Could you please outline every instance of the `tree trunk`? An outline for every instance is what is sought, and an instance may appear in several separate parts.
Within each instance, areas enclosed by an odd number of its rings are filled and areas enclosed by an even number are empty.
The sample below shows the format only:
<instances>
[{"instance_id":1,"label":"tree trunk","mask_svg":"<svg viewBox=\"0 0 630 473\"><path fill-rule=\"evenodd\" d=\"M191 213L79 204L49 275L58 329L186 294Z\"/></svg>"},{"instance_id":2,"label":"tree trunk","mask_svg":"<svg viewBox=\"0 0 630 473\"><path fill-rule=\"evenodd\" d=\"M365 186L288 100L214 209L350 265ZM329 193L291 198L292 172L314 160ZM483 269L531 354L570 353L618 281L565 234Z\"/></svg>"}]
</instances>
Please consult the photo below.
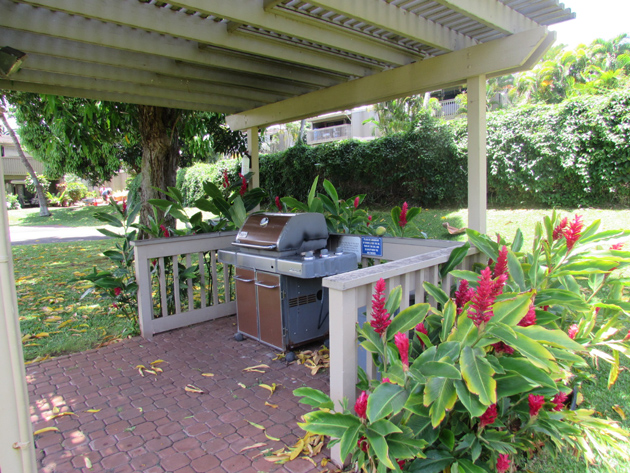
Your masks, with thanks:
<instances>
[{"instance_id":1,"label":"tree trunk","mask_svg":"<svg viewBox=\"0 0 630 473\"><path fill-rule=\"evenodd\" d=\"M305 143L304 134L305 127L306 121L305 119L302 119L300 125L300 126L297 144L301 144Z\"/></svg>"},{"instance_id":2,"label":"tree trunk","mask_svg":"<svg viewBox=\"0 0 630 473\"><path fill-rule=\"evenodd\" d=\"M176 187L176 173L179 160L179 145L177 123L181 115L181 111L174 109L159 107L138 105L138 119L142 145L142 152L141 187L140 191L142 207L140 214L140 223L149 226L149 217L153 217L153 207L147 202L151 199L166 199L165 194L160 189L165 190L169 187ZM166 227L174 228L175 220L170 216L164 217L163 211L158 211L158 217ZM139 238L147 238L150 236L141 233Z\"/></svg>"},{"instance_id":3,"label":"tree trunk","mask_svg":"<svg viewBox=\"0 0 630 473\"><path fill-rule=\"evenodd\" d=\"M14 131L11 127L5 114L8 109L4 95L0 96L0 118L12 139L16 147L18 154L32 179L35 186L39 202L39 215L43 217L50 217L51 214L47 206L47 202L43 190L34 170L28 161L24 153L17 137Z\"/></svg>"}]
</instances>

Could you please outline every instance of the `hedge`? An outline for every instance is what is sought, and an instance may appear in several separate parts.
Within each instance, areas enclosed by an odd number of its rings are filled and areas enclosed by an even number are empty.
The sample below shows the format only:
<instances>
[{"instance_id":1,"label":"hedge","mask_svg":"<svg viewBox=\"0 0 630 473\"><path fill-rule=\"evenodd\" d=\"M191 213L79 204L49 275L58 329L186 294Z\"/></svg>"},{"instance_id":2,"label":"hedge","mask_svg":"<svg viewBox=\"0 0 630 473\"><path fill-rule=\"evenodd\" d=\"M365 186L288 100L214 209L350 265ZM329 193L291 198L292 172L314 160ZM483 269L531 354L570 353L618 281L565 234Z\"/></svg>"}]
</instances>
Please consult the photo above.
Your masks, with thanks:
<instances>
[{"instance_id":1,"label":"hedge","mask_svg":"<svg viewBox=\"0 0 630 473\"><path fill-rule=\"evenodd\" d=\"M241 161L237 159L224 159L211 164L201 163L197 163L190 167L177 170L176 187L182 192L185 206L191 206L193 202L204 196L203 182L212 182L218 186L221 186L223 182L223 171L227 169L230 183L234 183L238 176L241 166Z\"/></svg>"},{"instance_id":2,"label":"hedge","mask_svg":"<svg viewBox=\"0 0 630 473\"><path fill-rule=\"evenodd\" d=\"M620 90L607 95L578 98L555 105L536 105L488 113L488 199L490 204L515 207L523 205L547 207L607 206L630 203L630 91ZM465 206L467 199L467 136L465 119L445 123L426 119L415 131L405 134L396 134L366 142L350 141L334 142L313 147L298 145L283 152L261 156L261 185L271 196L290 196L304 200L315 176L328 179L338 188L341 199L361 193L367 193L367 202L372 205L393 205L404 201L422 207Z\"/></svg>"}]
</instances>

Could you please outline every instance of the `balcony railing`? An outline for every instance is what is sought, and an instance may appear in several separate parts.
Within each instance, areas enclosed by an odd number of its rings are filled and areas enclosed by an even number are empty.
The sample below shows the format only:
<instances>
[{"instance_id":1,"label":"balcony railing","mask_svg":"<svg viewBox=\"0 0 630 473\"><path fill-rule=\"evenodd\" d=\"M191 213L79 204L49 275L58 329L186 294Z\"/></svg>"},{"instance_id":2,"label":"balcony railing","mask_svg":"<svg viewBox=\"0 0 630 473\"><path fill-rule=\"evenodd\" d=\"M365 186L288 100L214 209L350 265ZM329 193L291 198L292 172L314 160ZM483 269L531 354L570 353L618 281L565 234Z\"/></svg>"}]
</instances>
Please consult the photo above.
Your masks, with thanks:
<instances>
[{"instance_id":1,"label":"balcony railing","mask_svg":"<svg viewBox=\"0 0 630 473\"><path fill-rule=\"evenodd\" d=\"M307 132L307 144L315 144L351 138L351 124L344 124L330 127L314 129Z\"/></svg>"}]
</instances>

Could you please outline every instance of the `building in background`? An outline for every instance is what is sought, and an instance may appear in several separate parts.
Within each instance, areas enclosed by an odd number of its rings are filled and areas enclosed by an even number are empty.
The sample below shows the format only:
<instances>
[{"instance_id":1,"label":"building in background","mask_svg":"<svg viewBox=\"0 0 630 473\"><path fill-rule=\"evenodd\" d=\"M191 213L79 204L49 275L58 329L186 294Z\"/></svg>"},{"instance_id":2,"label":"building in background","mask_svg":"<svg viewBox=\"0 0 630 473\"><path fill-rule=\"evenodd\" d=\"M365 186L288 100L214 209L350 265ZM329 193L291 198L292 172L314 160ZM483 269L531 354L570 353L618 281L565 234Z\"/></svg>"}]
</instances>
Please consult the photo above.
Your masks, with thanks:
<instances>
[{"instance_id":1,"label":"building in background","mask_svg":"<svg viewBox=\"0 0 630 473\"><path fill-rule=\"evenodd\" d=\"M16 147L11 137L7 135L0 135L0 155L4 172L4 184L6 194L18 195L21 205L29 204L31 197L25 187L25 182L28 172L19 155ZM27 159L33 168L36 174L43 174L45 166L27 153L25 153Z\"/></svg>"}]
</instances>

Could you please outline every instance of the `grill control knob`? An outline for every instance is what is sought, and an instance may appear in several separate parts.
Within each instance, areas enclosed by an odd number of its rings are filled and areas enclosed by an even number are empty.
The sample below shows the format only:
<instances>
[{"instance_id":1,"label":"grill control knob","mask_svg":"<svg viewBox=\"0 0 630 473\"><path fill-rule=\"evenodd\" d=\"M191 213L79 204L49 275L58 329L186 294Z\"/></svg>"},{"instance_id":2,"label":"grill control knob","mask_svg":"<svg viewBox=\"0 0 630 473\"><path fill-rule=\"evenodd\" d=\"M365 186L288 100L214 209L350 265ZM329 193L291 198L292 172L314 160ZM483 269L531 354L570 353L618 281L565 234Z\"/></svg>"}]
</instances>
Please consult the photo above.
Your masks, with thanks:
<instances>
[{"instance_id":1,"label":"grill control knob","mask_svg":"<svg viewBox=\"0 0 630 473\"><path fill-rule=\"evenodd\" d=\"M307 251L304 256L303 259L306 260L313 260L314 258L313 252L311 251Z\"/></svg>"},{"instance_id":2,"label":"grill control knob","mask_svg":"<svg viewBox=\"0 0 630 473\"><path fill-rule=\"evenodd\" d=\"M325 258L329 257L329 253L327 249L321 249L320 252L320 256L321 258Z\"/></svg>"}]
</instances>

